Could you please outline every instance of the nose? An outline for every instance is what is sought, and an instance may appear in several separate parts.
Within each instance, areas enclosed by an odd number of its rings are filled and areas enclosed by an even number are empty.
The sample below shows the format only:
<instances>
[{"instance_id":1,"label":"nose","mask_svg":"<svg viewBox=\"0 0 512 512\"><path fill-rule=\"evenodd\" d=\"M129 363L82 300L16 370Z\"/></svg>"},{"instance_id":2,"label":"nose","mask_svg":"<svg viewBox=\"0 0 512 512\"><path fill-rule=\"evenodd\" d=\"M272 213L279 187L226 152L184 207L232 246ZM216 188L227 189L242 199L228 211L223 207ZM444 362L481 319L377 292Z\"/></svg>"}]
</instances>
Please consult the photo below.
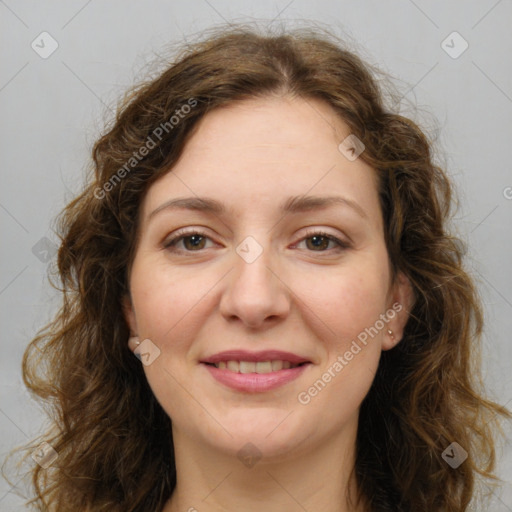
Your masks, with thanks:
<instances>
[{"instance_id":1,"label":"nose","mask_svg":"<svg viewBox=\"0 0 512 512\"><path fill-rule=\"evenodd\" d=\"M230 322L237 320L241 322L250 329L257 329L267 327L271 324L277 323L288 316L290 309L290 291L277 270L278 266L271 256L270 249L266 248L254 261L246 260L234 252L234 269L227 275L227 281L220 304L221 314Z\"/></svg>"}]
</instances>

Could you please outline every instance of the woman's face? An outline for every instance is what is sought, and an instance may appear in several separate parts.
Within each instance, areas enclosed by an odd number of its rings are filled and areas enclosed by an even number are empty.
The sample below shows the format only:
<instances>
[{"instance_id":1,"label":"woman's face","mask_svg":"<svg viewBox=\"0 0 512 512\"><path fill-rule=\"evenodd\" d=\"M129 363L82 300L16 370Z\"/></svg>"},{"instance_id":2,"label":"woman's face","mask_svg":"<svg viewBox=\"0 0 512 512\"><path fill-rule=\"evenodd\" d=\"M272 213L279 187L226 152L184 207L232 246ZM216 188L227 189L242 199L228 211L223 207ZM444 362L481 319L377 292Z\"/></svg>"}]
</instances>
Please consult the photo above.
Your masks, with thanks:
<instances>
[{"instance_id":1,"label":"woman's face","mask_svg":"<svg viewBox=\"0 0 512 512\"><path fill-rule=\"evenodd\" d=\"M344 153L337 147L351 132L328 105L316 100L272 98L247 100L205 115L174 168L151 186L141 206L141 235L130 277L131 302L127 301L125 313L133 334L145 341L144 371L156 398L172 420L175 438L184 437L233 455L250 442L266 457L316 448L347 432L355 433L359 407L373 380L382 350L390 349L400 340L407 316L411 288L405 278L392 283L374 170L350 153Z\"/></svg>"}]
</instances>

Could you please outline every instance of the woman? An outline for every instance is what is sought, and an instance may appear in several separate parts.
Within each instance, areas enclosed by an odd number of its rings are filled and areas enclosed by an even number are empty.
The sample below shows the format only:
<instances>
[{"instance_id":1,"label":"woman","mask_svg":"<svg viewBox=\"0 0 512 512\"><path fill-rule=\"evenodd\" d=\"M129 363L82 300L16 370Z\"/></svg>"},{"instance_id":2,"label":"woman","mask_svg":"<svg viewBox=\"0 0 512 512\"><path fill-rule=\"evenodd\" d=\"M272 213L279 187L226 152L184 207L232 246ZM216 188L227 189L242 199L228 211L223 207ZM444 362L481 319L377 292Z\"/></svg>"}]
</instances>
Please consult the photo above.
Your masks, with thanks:
<instances>
[{"instance_id":1,"label":"woman","mask_svg":"<svg viewBox=\"0 0 512 512\"><path fill-rule=\"evenodd\" d=\"M416 124L388 110L368 66L331 36L301 30L274 37L243 27L222 30L183 52L171 67L130 94L111 129L94 146L95 175L81 195L68 205L61 219L62 242L58 260L64 303L55 320L29 345L23 361L24 381L35 394L53 403L55 428L33 454L36 502L41 510L178 511L465 511L475 494L477 476L492 478L495 457L493 431L497 416L510 413L482 396L474 360L483 319L473 282L463 268L461 243L447 232L452 190L444 172L432 162L430 142ZM49 371L41 376L41 354Z\"/></svg>"}]
</instances>

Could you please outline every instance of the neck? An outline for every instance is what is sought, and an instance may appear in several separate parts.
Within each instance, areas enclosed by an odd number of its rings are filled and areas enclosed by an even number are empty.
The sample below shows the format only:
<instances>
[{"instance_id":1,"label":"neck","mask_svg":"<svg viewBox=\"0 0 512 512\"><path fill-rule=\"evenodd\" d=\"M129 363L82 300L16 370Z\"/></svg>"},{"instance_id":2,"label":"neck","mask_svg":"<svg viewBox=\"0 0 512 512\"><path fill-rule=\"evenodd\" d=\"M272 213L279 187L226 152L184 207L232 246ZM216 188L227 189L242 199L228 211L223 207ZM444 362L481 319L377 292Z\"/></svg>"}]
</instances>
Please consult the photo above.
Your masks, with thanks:
<instances>
[{"instance_id":1,"label":"neck","mask_svg":"<svg viewBox=\"0 0 512 512\"><path fill-rule=\"evenodd\" d=\"M270 512L316 510L328 512L364 512L363 503L358 507L354 506L357 490L356 483L351 473L355 458L355 428L338 438L326 440L321 447L300 447L294 450L294 454L278 457L263 457L252 465L251 456L257 455L256 448L246 447L248 457L243 463L236 453L229 455L207 446L198 444L181 432L173 430L177 475L177 486L163 512L222 512L236 510L247 512ZM352 499L352 505L348 498L349 492Z\"/></svg>"}]
</instances>

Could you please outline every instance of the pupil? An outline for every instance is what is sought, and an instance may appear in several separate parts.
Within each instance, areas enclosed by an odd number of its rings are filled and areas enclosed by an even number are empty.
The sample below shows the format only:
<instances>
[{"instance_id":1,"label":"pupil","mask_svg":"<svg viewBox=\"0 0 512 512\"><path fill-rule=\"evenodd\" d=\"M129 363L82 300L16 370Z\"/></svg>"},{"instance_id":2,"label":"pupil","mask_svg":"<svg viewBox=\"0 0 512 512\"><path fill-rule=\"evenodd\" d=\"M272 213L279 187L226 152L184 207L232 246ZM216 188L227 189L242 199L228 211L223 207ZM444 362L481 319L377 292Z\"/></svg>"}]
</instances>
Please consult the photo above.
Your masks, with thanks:
<instances>
[{"instance_id":1,"label":"pupil","mask_svg":"<svg viewBox=\"0 0 512 512\"><path fill-rule=\"evenodd\" d=\"M190 245L197 248L200 244L202 240L200 239L204 238L200 235L192 235L188 237L187 236L188 241L192 243Z\"/></svg>"},{"instance_id":2,"label":"pupil","mask_svg":"<svg viewBox=\"0 0 512 512\"><path fill-rule=\"evenodd\" d=\"M309 240L313 241L313 246L317 248L325 247L325 243L327 242L328 244L328 240L323 236L316 236L316 235L310 238L312 239ZM317 243L315 242L319 242L319 244Z\"/></svg>"}]
</instances>

